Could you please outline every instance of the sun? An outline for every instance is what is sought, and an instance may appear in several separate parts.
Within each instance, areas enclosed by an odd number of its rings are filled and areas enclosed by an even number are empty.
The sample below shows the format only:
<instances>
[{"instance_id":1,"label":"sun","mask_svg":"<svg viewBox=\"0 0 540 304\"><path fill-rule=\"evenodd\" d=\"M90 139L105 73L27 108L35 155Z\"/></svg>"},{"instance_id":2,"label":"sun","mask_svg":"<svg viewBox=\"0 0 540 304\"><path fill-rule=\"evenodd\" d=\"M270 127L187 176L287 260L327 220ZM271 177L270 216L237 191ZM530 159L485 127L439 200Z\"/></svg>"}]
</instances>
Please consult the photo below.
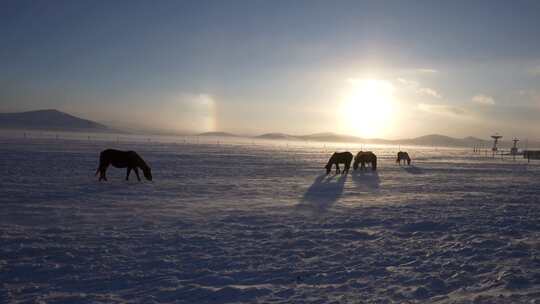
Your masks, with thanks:
<instances>
[{"instance_id":1,"label":"sun","mask_svg":"<svg viewBox=\"0 0 540 304\"><path fill-rule=\"evenodd\" d=\"M374 79L349 79L349 84L343 96L340 109L343 129L347 132L359 136L370 138L386 135L392 126L395 103L394 96L394 87L390 81Z\"/></svg>"}]
</instances>

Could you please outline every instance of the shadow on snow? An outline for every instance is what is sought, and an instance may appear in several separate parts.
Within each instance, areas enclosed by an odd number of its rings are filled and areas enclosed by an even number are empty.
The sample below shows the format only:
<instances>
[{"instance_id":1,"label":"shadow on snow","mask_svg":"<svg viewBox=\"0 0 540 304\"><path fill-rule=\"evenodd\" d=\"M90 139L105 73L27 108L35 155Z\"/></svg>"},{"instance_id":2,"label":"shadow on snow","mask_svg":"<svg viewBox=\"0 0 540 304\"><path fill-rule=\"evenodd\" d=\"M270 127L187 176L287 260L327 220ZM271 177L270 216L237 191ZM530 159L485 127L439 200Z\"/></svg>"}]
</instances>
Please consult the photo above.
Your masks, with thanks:
<instances>
[{"instance_id":1,"label":"shadow on snow","mask_svg":"<svg viewBox=\"0 0 540 304\"><path fill-rule=\"evenodd\" d=\"M420 168L413 165L412 166L408 166L404 167L404 170L409 173L412 174L419 175L424 174L424 170Z\"/></svg>"},{"instance_id":2,"label":"shadow on snow","mask_svg":"<svg viewBox=\"0 0 540 304\"><path fill-rule=\"evenodd\" d=\"M357 187L364 188L366 188L366 190L377 190L380 186L380 179L377 171L368 170L366 171L354 171L352 174L352 179L354 183Z\"/></svg>"},{"instance_id":3,"label":"shadow on snow","mask_svg":"<svg viewBox=\"0 0 540 304\"><path fill-rule=\"evenodd\" d=\"M318 176L304 194L300 204L301 206L312 207L323 210L330 207L342 196L346 179L347 179L348 174L342 175L328 175L325 174Z\"/></svg>"}]
</instances>

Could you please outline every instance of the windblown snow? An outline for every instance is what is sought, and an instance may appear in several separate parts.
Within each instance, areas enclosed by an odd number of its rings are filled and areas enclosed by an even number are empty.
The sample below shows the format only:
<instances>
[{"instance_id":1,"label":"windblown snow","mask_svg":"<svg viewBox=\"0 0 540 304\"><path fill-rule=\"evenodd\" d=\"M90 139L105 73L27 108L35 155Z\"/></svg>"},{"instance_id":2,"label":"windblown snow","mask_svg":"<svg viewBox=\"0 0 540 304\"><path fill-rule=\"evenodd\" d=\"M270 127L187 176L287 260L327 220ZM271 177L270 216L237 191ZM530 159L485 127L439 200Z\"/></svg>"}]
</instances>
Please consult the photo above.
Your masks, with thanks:
<instances>
[{"instance_id":1,"label":"windblown snow","mask_svg":"<svg viewBox=\"0 0 540 304\"><path fill-rule=\"evenodd\" d=\"M347 175L325 175L324 165L332 152L348 150L355 154L361 147L265 141L228 142L164 141L112 141L42 138L16 138L3 136L0 142L0 303L538 303L540 298L540 163L486 157L465 149L406 148L413 160L412 167L395 164L396 147L369 146L379 157L378 171L353 172ZM124 169L109 168L107 182L98 182L95 176L99 152L107 147L137 151L152 167L154 182L137 182L134 174L126 183Z\"/></svg>"}]
</instances>

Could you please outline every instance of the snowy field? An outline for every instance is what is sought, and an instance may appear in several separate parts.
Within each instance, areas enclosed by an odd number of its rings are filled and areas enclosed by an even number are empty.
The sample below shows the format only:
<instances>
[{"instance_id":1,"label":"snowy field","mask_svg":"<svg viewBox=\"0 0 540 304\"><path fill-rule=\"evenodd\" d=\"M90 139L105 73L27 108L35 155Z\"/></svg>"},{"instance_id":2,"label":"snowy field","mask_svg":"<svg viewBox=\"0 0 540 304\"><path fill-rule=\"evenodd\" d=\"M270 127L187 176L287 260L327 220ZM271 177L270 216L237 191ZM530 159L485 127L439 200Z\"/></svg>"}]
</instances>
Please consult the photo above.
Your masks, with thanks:
<instances>
[{"instance_id":1,"label":"snowy field","mask_svg":"<svg viewBox=\"0 0 540 304\"><path fill-rule=\"evenodd\" d=\"M540 303L540 161L490 159L467 150L408 147L414 166L402 168L395 163L396 147L367 147L379 156L379 171L325 176L323 167L331 153L337 149L357 152L361 146L336 147L322 144L250 141L228 143L226 139L197 142L183 139L124 141L105 141L45 138L14 138L2 136L0 143L0 303ZM100 183L95 176L99 152L106 148L131 149L140 153L153 168L154 182L124 181L125 170L109 168L109 181Z\"/></svg>"}]
</instances>

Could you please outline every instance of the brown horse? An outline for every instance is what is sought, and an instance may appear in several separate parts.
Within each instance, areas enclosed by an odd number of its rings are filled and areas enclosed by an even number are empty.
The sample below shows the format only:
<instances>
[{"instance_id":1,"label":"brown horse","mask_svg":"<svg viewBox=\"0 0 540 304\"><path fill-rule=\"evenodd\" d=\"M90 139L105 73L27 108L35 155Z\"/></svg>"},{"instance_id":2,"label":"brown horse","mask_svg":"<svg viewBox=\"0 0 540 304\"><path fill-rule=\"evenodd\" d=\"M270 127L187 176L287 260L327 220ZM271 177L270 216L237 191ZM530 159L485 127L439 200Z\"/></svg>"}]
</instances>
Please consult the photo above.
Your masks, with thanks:
<instances>
[{"instance_id":1,"label":"brown horse","mask_svg":"<svg viewBox=\"0 0 540 304\"><path fill-rule=\"evenodd\" d=\"M359 162L360 164L360 169L365 169L366 167L366 163L370 163L372 169L374 172L377 168L377 157L374 153L370 151L366 151L366 152L362 151L358 152L354 159L354 163L353 166L354 170L358 169Z\"/></svg>"},{"instance_id":2,"label":"brown horse","mask_svg":"<svg viewBox=\"0 0 540 304\"><path fill-rule=\"evenodd\" d=\"M401 161L403 160L404 165L406 160L407 164L408 165L412 164L411 163L411 160L407 152L403 152L401 151L397 153L397 157L396 162L400 164L401 166Z\"/></svg>"},{"instance_id":3,"label":"brown horse","mask_svg":"<svg viewBox=\"0 0 540 304\"><path fill-rule=\"evenodd\" d=\"M335 164L336 168L336 174L339 174L340 172L339 164L342 163L344 164L344 170L340 173L344 174L348 173L353 156L352 153L348 152L342 152L340 153L336 152L334 153L333 153L325 167L327 171L326 175L327 174L329 174L333 165Z\"/></svg>"},{"instance_id":4,"label":"brown horse","mask_svg":"<svg viewBox=\"0 0 540 304\"><path fill-rule=\"evenodd\" d=\"M132 151L121 151L112 149L108 149L100 152L100 157L99 166L95 174L100 173L99 181L103 180L107 181L106 175L106 171L109 165L111 165L117 168L127 168L126 181L128 181L131 170L135 171L138 181L141 181L138 171L138 167L142 169L144 176L147 180L151 181L152 179L151 169L146 163L136 152Z\"/></svg>"}]
</instances>

